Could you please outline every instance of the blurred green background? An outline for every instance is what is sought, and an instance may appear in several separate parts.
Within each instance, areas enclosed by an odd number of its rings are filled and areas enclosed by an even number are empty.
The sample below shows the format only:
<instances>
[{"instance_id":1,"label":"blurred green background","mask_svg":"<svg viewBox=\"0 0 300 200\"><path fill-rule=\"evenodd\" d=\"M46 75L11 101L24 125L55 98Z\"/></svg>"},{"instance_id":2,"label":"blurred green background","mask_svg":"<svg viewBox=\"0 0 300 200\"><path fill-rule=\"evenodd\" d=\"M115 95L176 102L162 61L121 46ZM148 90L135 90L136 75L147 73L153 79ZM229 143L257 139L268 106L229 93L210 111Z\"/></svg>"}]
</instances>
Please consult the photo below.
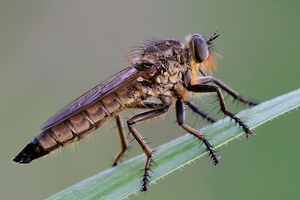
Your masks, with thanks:
<instances>
[{"instance_id":1,"label":"blurred green background","mask_svg":"<svg viewBox=\"0 0 300 200\"><path fill-rule=\"evenodd\" d=\"M61 1L22 1L0 0L0 7L0 164L0 199L43 199L67 187L110 167L114 157L120 148L114 124L110 123L87 139L71 147L63 149L55 154L23 166L14 163L10 160L22 149L27 142L40 132L40 125L64 105L99 83L128 65L125 55L138 41L152 37L175 37L183 41L185 34L198 33L209 38L216 29L221 35L216 41L214 49L222 56L214 75L245 96L264 101L296 89L300 86L299 46L300 42L300 2L295 0L281 1L178 1L73 1L69 0ZM295 199L300 196L299 184L300 180L300 157L297 148L300 138L300 111L294 111L256 129L256 135L248 141L244 138L232 142L218 150L224 162L217 166L213 166L207 157L202 158L152 185L149 192L138 196L132 195L130 199L272 199ZM174 112L170 112L161 120L157 120L138 126L138 130L152 142L150 147L155 147L181 135L184 131L174 123ZM134 157L142 152L134 141L127 158ZM242 109L246 107L232 105L232 101L228 98L228 105L233 110ZM187 117L194 123L194 114Z\"/></svg>"}]
</instances>

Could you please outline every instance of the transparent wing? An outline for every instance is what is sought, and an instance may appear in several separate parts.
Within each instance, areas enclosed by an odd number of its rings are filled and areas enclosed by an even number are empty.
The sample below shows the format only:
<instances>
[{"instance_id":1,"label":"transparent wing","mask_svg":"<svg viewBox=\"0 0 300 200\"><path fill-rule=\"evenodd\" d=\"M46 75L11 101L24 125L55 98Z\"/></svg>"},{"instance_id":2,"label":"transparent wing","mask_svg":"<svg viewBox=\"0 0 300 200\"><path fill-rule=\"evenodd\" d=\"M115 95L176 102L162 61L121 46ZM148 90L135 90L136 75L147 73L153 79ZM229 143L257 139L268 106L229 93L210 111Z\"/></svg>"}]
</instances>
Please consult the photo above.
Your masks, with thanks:
<instances>
[{"instance_id":1,"label":"transparent wing","mask_svg":"<svg viewBox=\"0 0 300 200\"><path fill-rule=\"evenodd\" d=\"M156 68L153 66L141 71L137 70L134 66L130 66L117 73L101 83L81 96L76 99L64 107L46 121L41 127L42 131L43 131L52 127L73 116L95 103L116 90L121 85L123 85L137 79L137 78L154 70Z\"/></svg>"}]
</instances>

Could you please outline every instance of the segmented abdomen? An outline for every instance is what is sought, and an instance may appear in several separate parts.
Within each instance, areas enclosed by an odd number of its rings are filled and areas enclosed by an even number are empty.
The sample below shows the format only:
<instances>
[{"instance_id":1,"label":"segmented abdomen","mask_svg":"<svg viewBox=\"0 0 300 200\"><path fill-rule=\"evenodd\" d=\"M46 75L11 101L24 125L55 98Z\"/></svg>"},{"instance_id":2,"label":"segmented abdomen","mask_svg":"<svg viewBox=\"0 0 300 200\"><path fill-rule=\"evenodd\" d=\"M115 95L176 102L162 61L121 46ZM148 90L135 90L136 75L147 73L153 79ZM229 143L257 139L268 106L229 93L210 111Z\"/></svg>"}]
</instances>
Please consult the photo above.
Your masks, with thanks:
<instances>
[{"instance_id":1,"label":"segmented abdomen","mask_svg":"<svg viewBox=\"0 0 300 200\"><path fill-rule=\"evenodd\" d=\"M13 160L20 163L28 163L35 159L43 156L57 149L62 146L66 146L66 145L79 140L89 135L92 131L96 129L116 114L131 104L142 100L144 95L145 95L142 91L142 87L138 81L133 81L125 85L116 90L75 115L48 129L38 135L34 140L30 141L27 145Z\"/></svg>"}]
</instances>

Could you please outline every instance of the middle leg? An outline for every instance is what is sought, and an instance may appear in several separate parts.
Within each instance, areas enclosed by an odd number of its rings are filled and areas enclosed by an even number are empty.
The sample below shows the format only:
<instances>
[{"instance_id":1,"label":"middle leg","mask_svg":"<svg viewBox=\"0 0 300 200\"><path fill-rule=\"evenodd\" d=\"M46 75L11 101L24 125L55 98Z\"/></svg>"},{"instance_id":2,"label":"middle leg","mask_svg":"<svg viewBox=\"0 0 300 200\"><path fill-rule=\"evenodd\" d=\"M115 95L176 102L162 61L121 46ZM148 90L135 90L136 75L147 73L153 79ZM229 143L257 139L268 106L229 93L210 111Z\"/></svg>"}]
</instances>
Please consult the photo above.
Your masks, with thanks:
<instances>
[{"instance_id":1,"label":"middle leg","mask_svg":"<svg viewBox=\"0 0 300 200\"><path fill-rule=\"evenodd\" d=\"M129 146L127 141L125 133L124 133L122 120L119 114L115 116L116 123L117 129L118 127L118 132L120 143L121 149L119 153L116 156L114 160L113 166L115 166L119 164L123 158ZM156 109L163 108L163 104L159 102L146 101L142 101L142 102L135 103L137 102L131 104L127 106L128 108L141 109Z\"/></svg>"},{"instance_id":2,"label":"middle leg","mask_svg":"<svg viewBox=\"0 0 300 200\"><path fill-rule=\"evenodd\" d=\"M220 161L220 159L216 153L213 149L212 145L206 140L205 136L191 127L185 124L185 115L184 104L183 100L179 97L176 102L176 116L179 127L180 126L185 130L199 139L205 144L207 150L213 161L213 162L215 165L219 163Z\"/></svg>"},{"instance_id":3,"label":"middle leg","mask_svg":"<svg viewBox=\"0 0 300 200\"><path fill-rule=\"evenodd\" d=\"M203 118L207 120L207 121L211 123L215 123L216 121L215 119L208 114L199 109L196 105L189 101L184 101L185 104L194 112L198 114Z\"/></svg>"},{"instance_id":4,"label":"middle leg","mask_svg":"<svg viewBox=\"0 0 300 200\"><path fill-rule=\"evenodd\" d=\"M153 152L142 137L138 132L133 126L133 125L159 116L167 112L169 108L169 106L165 106L165 107L159 109L153 110L148 111L134 116L127 121L127 125L130 132L139 144L143 150L147 158L144 167L144 172L142 182L142 186L141 190L143 191L147 191L148 189L149 177L150 177L149 173L152 160L152 154Z\"/></svg>"}]
</instances>

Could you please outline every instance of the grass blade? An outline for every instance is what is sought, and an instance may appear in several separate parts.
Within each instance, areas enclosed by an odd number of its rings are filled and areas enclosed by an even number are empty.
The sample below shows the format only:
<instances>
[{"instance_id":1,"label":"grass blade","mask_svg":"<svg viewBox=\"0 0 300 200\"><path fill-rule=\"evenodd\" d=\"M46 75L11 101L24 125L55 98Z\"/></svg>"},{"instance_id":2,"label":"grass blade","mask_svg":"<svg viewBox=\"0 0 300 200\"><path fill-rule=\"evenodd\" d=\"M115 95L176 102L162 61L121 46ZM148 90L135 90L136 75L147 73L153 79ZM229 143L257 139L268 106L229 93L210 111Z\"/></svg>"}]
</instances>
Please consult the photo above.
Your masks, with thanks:
<instances>
[{"instance_id":1,"label":"grass blade","mask_svg":"<svg viewBox=\"0 0 300 200\"><path fill-rule=\"evenodd\" d=\"M139 190L141 186L141 177L143 173L142 169L144 164L145 159L145 155L139 155L123 163L116 167L108 169L95 175L72 186L48 198L49 199L120 199L125 198L129 195ZM152 182L206 154L204 145L199 146L199 142L187 134L158 147L156 153L153 158L156 164L151 168L154 173L151 176L151 182ZM257 106L244 110L237 115L252 129L270 120L294 109L300 106L300 89L299 89L262 103ZM214 147L219 147L244 133L230 118L226 118L203 128L200 131L205 134L207 138Z\"/></svg>"}]
</instances>

